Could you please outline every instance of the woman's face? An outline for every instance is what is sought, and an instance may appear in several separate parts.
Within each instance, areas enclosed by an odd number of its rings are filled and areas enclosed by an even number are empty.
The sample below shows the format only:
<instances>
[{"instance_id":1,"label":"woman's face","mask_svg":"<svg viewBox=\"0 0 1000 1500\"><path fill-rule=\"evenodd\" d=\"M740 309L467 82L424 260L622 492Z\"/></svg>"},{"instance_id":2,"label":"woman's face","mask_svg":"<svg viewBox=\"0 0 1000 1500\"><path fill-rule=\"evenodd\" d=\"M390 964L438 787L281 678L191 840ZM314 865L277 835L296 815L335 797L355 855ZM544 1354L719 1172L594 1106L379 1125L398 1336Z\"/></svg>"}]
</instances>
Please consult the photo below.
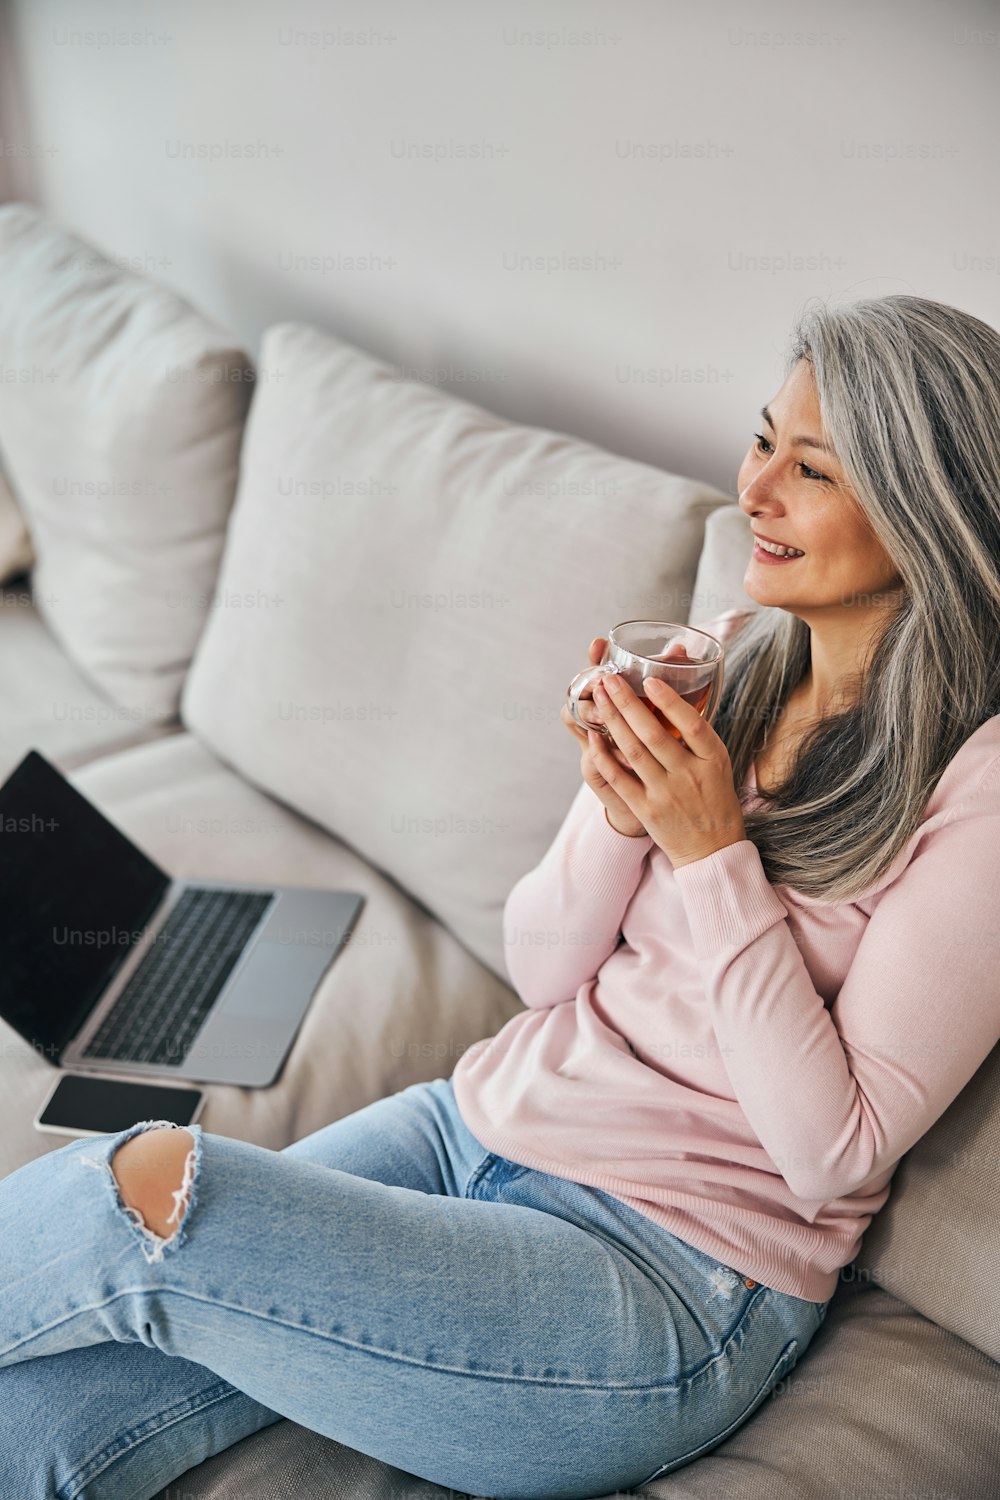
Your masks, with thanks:
<instances>
[{"instance_id":1,"label":"woman's face","mask_svg":"<svg viewBox=\"0 0 1000 1500\"><path fill-rule=\"evenodd\" d=\"M863 606L884 607L891 592L901 587L901 577L870 527L833 453L822 449L825 439L812 365L802 358L768 405L759 436L755 437L738 473L739 502L755 533L804 552L802 558L774 565L758 560L755 548L742 583L747 594L762 605L785 608L803 618L815 617L816 611Z\"/></svg>"}]
</instances>

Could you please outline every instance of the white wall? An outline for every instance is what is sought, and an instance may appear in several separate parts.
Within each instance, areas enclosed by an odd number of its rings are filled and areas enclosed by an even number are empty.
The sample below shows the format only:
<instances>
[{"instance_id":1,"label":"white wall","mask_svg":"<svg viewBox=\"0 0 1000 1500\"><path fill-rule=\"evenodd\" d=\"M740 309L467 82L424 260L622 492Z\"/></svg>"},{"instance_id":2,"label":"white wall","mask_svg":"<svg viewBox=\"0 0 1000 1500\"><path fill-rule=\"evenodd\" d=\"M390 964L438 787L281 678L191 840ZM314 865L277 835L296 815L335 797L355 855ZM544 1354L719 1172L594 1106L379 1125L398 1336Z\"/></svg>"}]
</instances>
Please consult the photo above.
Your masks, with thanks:
<instances>
[{"instance_id":1,"label":"white wall","mask_svg":"<svg viewBox=\"0 0 1000 1500\"><path fill-rule=\"evenodd\" d=\"M1000 325L1000 212L996 182L1000 111L1000 10L978 0L763 4L506 0L152 0L10 0L24 117L14 126L35 178L31 193L61 220L186 293L255 345L267 323L292 318L315 323L510 417L581 434L620 452L705 479L731 492L761 404L774 393L791 320L808 298L910 291L956 304ZM531 257L553 258L558 270L536 269Z\"/></svg>"}]
</instances>

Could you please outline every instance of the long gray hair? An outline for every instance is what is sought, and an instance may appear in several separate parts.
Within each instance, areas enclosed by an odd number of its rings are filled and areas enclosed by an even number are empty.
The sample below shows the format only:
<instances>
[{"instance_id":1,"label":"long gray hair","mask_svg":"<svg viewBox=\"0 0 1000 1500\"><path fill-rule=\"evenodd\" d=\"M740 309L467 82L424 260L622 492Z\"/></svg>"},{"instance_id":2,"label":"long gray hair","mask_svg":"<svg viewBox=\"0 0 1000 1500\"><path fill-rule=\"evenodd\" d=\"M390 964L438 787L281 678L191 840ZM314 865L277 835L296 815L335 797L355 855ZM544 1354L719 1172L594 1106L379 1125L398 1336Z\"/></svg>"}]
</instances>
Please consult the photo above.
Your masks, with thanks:
<instances>
[{"instance_id":1,"label":"long gray hair","mask_svg":"<svg viewBox=\"0 0 1000 1500\"><path fill-rule=\"evenodd\" d=\"M805 735L792 768L769 802L743 812L747 837L757 846L768 880L830 903L856 899L886 871L921 820L928 799L953 755L976 729L1000 710L1000 334L980 319L953 307L904 293L833 308L826 305L803 313L792 336L785 375L804 357L812 365L824 427L867 520L903 580L886 605L886 623L867 654L857 700L846 711L831 713ZM712 725L728 747L736 786L745 787L751 763L809 664L809 626L780 607L759 607L727 643L724 691Z\"/></svg>"}]
</instances>

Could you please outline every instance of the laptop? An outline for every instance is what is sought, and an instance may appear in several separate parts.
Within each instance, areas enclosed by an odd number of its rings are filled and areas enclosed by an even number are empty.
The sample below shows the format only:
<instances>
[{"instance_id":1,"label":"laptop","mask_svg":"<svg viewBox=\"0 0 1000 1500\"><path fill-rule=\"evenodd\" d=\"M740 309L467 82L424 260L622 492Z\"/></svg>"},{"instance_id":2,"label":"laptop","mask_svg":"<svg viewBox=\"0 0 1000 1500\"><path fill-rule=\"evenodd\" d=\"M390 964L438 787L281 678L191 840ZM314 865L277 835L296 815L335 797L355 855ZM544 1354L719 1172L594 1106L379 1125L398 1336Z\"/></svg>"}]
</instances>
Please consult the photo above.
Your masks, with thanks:
<instances>
[{"instance_id":1,"label":"laptop","mask_svg":"<svg viewBox=\"0 0 1000 1500\"><path fill-rule=\"evenodd\" d=\"M80 1072L121 1073L262 1087L276 1079L321 976L349 937L365 897L353 891L173 879L134 844L34 748L0 787L0 1016L56 1067Z\"/></svg>"}]
</instances>

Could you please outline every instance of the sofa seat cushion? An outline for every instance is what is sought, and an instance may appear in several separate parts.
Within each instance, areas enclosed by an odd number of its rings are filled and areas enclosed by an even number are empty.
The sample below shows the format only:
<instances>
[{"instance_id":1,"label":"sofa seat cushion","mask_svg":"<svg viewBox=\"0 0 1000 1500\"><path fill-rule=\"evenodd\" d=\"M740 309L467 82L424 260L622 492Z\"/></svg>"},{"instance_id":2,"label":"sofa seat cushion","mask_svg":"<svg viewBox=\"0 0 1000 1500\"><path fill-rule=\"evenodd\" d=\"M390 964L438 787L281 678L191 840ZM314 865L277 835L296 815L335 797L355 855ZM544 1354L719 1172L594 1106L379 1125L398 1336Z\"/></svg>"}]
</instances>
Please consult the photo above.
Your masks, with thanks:
<instances>
[{"instance_id":1,"label":"sofa seat cushion","mask_svg":"<svg viewBox=\"0 0 1000 1500\"><path fill-rule=\"evenodd\" d=\"M744 1426L709 1454L633 1492L665 1500L880 1500L886 1497L960 1497L964 1500L995 1500L1000 1461L1000 1384L994 1362L869 1282L841 1282L824 1322L803 1358ZM469 1500L453 1491L410 1475L283 1419L193 1468L161 1491L153 1500L263 1500L287 1494L306 1500Z\"/></svg>"},{"instance_id":2,"label":"sofa seat cushion","mask_svg":"<svg viewBox=\"0 0 1000 1500\"><path fill-rule=\"evenodd\" d=\"M126 709L110 701L83 675L52 634L37 609L29 577L23 577L0 588L0 781L4 780L31 747L37 749L65 773L98 756L174 733L180 728L179 721L166 723Z\"/></svg>"},{"instance_id":3,"label":"sofa seat cushion","mask_svg":"<svg viewBox=\"0 0 1000 1500\"><path fill-rule=\"evenodd\" d=\"M72 774L71 781L171 875L348 888L367 898L352 935L323 976L277 1081L265 1090L206 1083L203 1129L277 1150L366 1104L418 1081L449 1075L458 1055L476 1040L495 1034L522 1006L514 991L494 976L404 893L329 834L240 780L189 734L181 733L93 762ZM69 1139L35 1132L31 1123L54 1076L52 1066L0 1021L0 1094L4 1099L5 1130L0 1135L0 1176Z\"/></svg>"},{"instance_id":4,"label":"sofa seat cushion","mask_svg":"<svg viewBox=\"0 0 1000 1500\"><path fill-rule=\"evenodd\" d=\"M506 978L500 913L512 886L547 850L580 784L579 749L558 717L570 679L588 665L587 644L618 621L643 616L686 621L706 517L729 497L700 482L616 456L574 437L511 423L399 372L349 344L306 327L285 324L266 331L218 591L248 605L213 612L185 685L181 717L206 745L248 777L357 848L420 901L500 977Z\"/></svg>"},{"instance_id":5,"label":"sofa seat cushion","mask_svg":"<svg viewBox=\"0 0 1000 1500\"><path fill-rule=\"evenodd\" d=\"M175 717L182 683L209 610L237 475L239 450L254 377L253 365L233 337L174 292L124 267L23 202L0 205L0 364L24 375L0 383L0 458L31 535L40 612L79 667L106 696L123 707Z\"/></svg>"}]
</instances>

